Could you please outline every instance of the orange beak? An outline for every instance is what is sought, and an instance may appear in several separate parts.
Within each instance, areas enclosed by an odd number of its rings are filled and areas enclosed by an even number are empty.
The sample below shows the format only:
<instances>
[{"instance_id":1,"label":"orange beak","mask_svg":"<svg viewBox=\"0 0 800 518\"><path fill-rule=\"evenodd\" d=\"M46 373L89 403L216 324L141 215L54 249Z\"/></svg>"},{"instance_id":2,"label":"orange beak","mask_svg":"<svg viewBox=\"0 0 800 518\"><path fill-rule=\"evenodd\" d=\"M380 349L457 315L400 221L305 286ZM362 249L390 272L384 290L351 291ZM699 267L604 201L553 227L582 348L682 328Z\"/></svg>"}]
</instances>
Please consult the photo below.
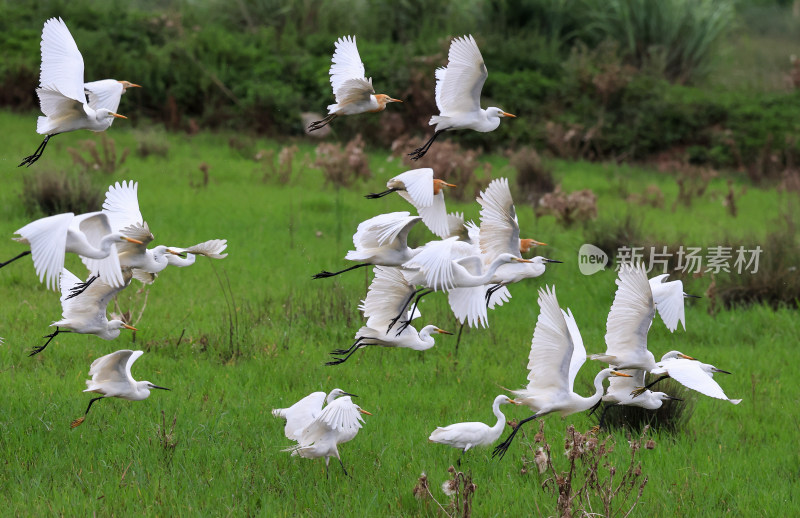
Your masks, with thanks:
<instances>
[{"instance_id":1,"label":"orange beak","mask_svg":"<svg viewBox=\"0 0 800 518\"><path fill-rule=\"evenodd\" d=\"M514 118L517 116L515 115L510 113L504 112L502 112L502 115L506 117L510 117Z\"/></svg>"},{"instance_id":2,"label":"orange beak","mask_svg":"<svg viewBox=\"0 0 800 518\"><path fill-rule=\"evenodd\" d=\"M627 374L617 371L611 371L611 374L618 376L625 377L632 377L632 375Z\"/></svg>"},{"instance_id":3,"label":"orange beak","mask_svg":"<svg viewBox=\"0 0 800 518\"><path fill-rule=\"evenodd\" d=\"M137 331L138 329L132 326L125 324L123 324L122 327L123 327L130 330Z\"/></svg>"},{"instance_id":4,"label":"orange beak","mask_svg":"<svg viewBox=\"0 0 800 518\"><path fill-rule=\"evenodd\" d=\"M139 245L143 245L144 243L138 240L124 236L123 236L120 238L131 243L137 244Z\"/></svg>"},{"instance_id":5,"label":"orange beak","mask_svg":"<svg viewBox=\"0 0 800 518\"><path fill-rule=\"evenodd\" d=\"M696 359L692 357L681 353L679 356L684 359L690 360L694 360Z\"/></svg>"},{"instance_id":6,"label":"orange beak","mask_svg":"<svg viewBox=\"0 0 800 518\"><path fill-rule=\"evenodd\" d=\"M442 330L437 328L436 331L441 334L452 335L453 333Z\"/></svg>"},{"instance_id":7,"label":"orange beak","mask_svg":"<svg viewBox=\"0 0 800 518\"><path fill-rule=\"evenodd\" d=\"M358 410L360 413L372 416L372 415L374 415L369 412L360 408Z\"/></svg>"},{"instance_id":8,"label":"orange beak","mask_svg":"<svg viewBox=\"0 0 800 518\"><path fill-rule=\"evenodd\" d=\"M114 117L118 118L127 119L127 117L126 116L111 112L113 113L110 114Z\"/></svg>"}]
</instances>

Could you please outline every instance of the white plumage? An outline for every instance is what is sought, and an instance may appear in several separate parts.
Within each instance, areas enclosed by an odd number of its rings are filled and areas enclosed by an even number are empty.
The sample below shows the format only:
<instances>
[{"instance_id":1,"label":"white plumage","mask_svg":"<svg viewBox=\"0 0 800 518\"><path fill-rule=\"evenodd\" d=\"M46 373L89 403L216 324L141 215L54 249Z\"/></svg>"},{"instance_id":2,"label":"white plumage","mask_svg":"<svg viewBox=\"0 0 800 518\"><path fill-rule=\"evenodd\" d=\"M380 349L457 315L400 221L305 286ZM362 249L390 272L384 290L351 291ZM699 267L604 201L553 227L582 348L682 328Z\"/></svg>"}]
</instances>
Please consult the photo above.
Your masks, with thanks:
<instances>
[{"instance_id":1,"label":"white plumage","mask_svg":"<svg viewBox=\"0 0 800 518\"><path fill-rule=\"evenodd\" d=\"M281 408L273 409L272 414L276 417L283 418L287 421L284 430L285 435L289 440L299 441L303 430L322 412L323 404L326 403L329 405L337 398L341 396L354 396L338 388L334 388L327 396L324 392L314 392L303 398L288 408Z\"/></svg>"},{"instance_id":2,"label":"white plumage","mask_svg":"<svg viewBox=\"0 0 800 518\"><path fill-rule=\"evenodd\" d=\"M493 402L492 409L493 413L497 419L496 423L491 427L481 422L468 422L458 423L444 427L439 427L430 434L429 441L451 446L462 450L462 454L473 447L491 445L500 437L505 425L505 417L499 406L503 404L520 404L504 395L498 395Z\"/></svg>"}]
</instances>

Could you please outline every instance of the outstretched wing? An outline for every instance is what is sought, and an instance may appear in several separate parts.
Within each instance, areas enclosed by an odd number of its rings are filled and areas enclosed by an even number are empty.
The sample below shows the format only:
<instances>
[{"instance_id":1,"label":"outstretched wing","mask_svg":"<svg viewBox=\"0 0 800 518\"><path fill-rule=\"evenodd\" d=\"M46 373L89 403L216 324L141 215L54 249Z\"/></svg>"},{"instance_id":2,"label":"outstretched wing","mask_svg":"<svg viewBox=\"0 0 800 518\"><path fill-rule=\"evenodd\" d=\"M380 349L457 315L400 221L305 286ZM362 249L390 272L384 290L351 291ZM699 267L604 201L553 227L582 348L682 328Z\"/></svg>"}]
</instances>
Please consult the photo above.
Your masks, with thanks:
<instances>
[{"instance_id":1,"label":"outstretched wing","mask_svg":"<svg viewBox=\"0 0 800 518\"><path fill-rule=\"evenodd\" d=\"M101 392L107 395L112 395L127 392L133 385L133 379L131 375L131 366L139 356L140 357L144 351L120 350L95 360L91 365L89 375L93 378L86 381L87 388L84 392L96 391L97 388L101 388Z\"/></svg>"},{"instance_id":2,"label":"outstretched wing","mask_svg":"<svg viewBox=\"0 0 800 518\"><path fill-rule=\"evenodd\" d=\"M666 282L667 274L663 274L649 280L656 309L667 327L671 332L675 331L680 323L685 327L684 299L682 282L678 280Z\"/></svg>"},{"instance_id":3,"label":"outstretched wing","mask_svg":"<svg viewBox=\"0 0 800 518\"><path fill-rule=\"evenodd\" d=\"M492 181L476 200L481 205L480 218L480 247L485 256L484 261L489 265L499 254L508 253L521 257L519 240L520 232L517 218L507 179L500 178Z\"/></svg>"},{"instance_id":4,"label":"outstretched wing","mask_svg":"<svg viewBox=\"0 0 800 518\"><path fill-rule=\"evenodd\" d=\"M581 335L571 309L567 308L566 312L562 311L569 333L569 337L573 345L573 350L570 361L569 372L569 389L572 393L574 386L574 381L580 368L585 362L587 356Z\"/></svg>"},{"instance_id":5,"label":"outstretched wing","mask_svg":"<svg viewBox=\"0 0 800 518\"><path fill-rule=\"evenodd\" d=\"M368 91L366 98L373 92L371 81L366 79L364 66L360 58L356 44L355 36L345 36L338 39L335 44L335 51L332 57L332 64L329 71L332 88L338 104L344 104L352 101L353 95L363 99L364 92Z\"/></svg>"},{"instance_id":6,"label":"outstretched wing","mask_svg":"<svg viewBox=\"0 0 800 518\"><path fill-rule=\"evenodd\" d=\"M182 248L170 247L171 250L180 253L188 253L196 255L201 255L215 259L222 259L228 256L227 252L226 254L221 253L227 248L227 240L215 239L200 243L188 248Z\"/></svg>"},{"instance_id":7,"label":"outstretched wing","mask_svg":"<svg viewBox=\"0 0 800 518\"><path fill-rule=\"evenodd\" d=\"M480 97L482 88L488 75L487 69L477 45L471 35L455 39L451 42L448 58L448 64L446 68L441 68L436 71L436 102L441 115L448 116L480 110Z\"/></svg>"},{"instance_id":8,"label":"outstretched wing","mask_svg":"<svg viewBox=\"0 0 800 518\"><path fill-rule=\"evenodd\" d=\"M547 286L539 291L539 300L540 311L532 339L528 365L529 373L528 377L529 383L527 388L528 392L566 392L571 384L569 379L574 346L569 327L558 304L555 288Z\"/></svg>"},{"instance_id":9,"label":"outstretched wing","mask_svg":"<svg viewBox=\"0 0 800 518\"><path fill-rule=\"evenodd\" d=\"M350 396L345 396L337 399L325 407L319 415L301 432L299 442L302 446L312 444L329 432L338 432L340 436L352 438L362 426L363 420L360 415L359 407L352 402ZM340 439L337 443L344 442Z\"/></svg>"},{"instance_id":10,"label":"outstretched wing","mask_svg":"<svg viewBox=\"0 0 800 518\"><path fill-rule=\"evenodd\" d=\"M370 249L379 248L393 242L396 249L406 248L406 239L411 227L418 222L421 218L417 216L410 216L409 212L403 211L377 215L360 223L353 237L354 245L358 251Z\"/></svg>"},{"instance_id":11,"label":"outstretched wing","mask_svg":"<svg viewBox=\"0 0 800 518\"><path fill-rule=\"evenodd\" d=\"M113 231L122 231L123 228L136 224L145 224L139 208L138 197L138 183L131 181L123 181L121 185L118 181L108 189L103 206L103 210L108 216Z\"/></svg>"},{"instance_id":12,"label":"outstretched wing","mask_svg":"<svg viewBox=\"0 0 800 518\"><path fill-rule=\"evenodd\" d=\"M620 268L619 277L616 281L618 286L612 306L607 319L607 332L605 336L607 347L607 355L620 357L624 357L643 352L647 350L647 335L655 313L655 308L650 287L643 265L637 265L623 264Z\"/></svg>"},{"instance_id":13,"label":"outstretched wing","mask_svg":"<svg viewBox=\"0 0 800 518\"><path fill-rule=\"evenodd\" d=\"M84 91L88 98L88 105L95 110L105 109L116 114L121 98L124 92L124 87L119 81L112 79L105 79L84 84Z\"/></svg>"},{"instance_id":14,"label":"outstretched wing","mask_svg":"<svg viewBox=\"0 0 800 518\"><path fill-rule=\"evenodd\" d=\"M111 286L102 278L95 279L80 295L70 298L72 288L81 281L64 267L61 278L61 301L63 318L67 320L106 320L106 313L108 304L115 295L129 284L132 277L131 272L127 271L123 272L123 284L118 287Z\"/></svg>"},{"instance_id":15,"label":"outstretched wing","mask_svg":"<svg viewBox=\"0 0 800 518\"><path fill-rule=\"evenodd\" d=\"M320 413L326 397L325 392L315 392L298 401L289 408L281 409L273 409L272 413L279 417L283 417L287 420L284 430L285 436L290 439L297 441L300 439L301 433Z\"/></svg>"},{"instance_id":16,"label":"outstretched wing","mask_svg":"<svg viewBox=\"0 0 800 518\"><path fill-rule=\"evenodd\" d=\"M103 278L111 286L118 287L124 284L118 256L117 244L113 243L107 257L100 259L81 257L82 261L90 272ZM96 212L77 216L78 227L92 246L99 249L102 239L112 233L110 223L106 213Z\"/></svg>"},{"instance_id":17,"label":"outstretched wing","mask_svg":"<svg viewBox=\"0 0 800 518\"><path fill-rule=\"evenodd\" d=\"M74 213L65 213L39 219L29 223L15 232L21 236L20 240L29 244L33 263L40 282L46 282L48 289L57 289L60 274L63 268L66 246L67 232L74 217Z\"/></svg>"},{"instance_id":18,"label":"outstretched wing","mask_svg":"<svg viewBox=\"0 0 800 518\"><path fill-rule=\"evenodd\" d=\"M359 308L367 319L367 326L373 329L385 329L397 315L403 313L403 319L407 319L406 303L416 288L408 283L399 268L375 266L374 270L375 276L369 287L367 295Z\"/></svg>"},{"instance_id":19,"label":"outstretched wing","mask_svg":"<svg viewBox=\"0 0 800 518\"><path fill-rule=\"evenodd\" d=\"M453 260L459 258L455 256L455 246L458 240L457 236L446 239L439 241L434 241L427 243L417 255L403 265L404 268L419 268L424 275L428 286L435 289L444 290L454 287L454 269Z\"/></svg>"},{"instance_id":20,"label":"outstretched wing","mask_svg":"<svg viewBox=\"0 0 800 518\"><path fill-rule=\"evenodd\" d=\"M702 364L698 361L679 358L665 361L659 364L671 377L684 386L710 397L720 399L729 400L720 386L711 376L702 369ZM664 373L660 370L654 370L653 373ZM730 400L736 404L741 400Z\"/></svg>"},{"instance_id":21,"label":"outstretched wing","mask_svg":"<svg viewBox=\"0 0 800 518\"><path fill-rule=\"evenodd\" d=\"M66 25L61 18L51 18L44 23L41 44L41 54L42 58L39 87L47 89L53 89L75 101L85 104L84 85L84 63L80 52Z\"/></svg>"}]
</instances>

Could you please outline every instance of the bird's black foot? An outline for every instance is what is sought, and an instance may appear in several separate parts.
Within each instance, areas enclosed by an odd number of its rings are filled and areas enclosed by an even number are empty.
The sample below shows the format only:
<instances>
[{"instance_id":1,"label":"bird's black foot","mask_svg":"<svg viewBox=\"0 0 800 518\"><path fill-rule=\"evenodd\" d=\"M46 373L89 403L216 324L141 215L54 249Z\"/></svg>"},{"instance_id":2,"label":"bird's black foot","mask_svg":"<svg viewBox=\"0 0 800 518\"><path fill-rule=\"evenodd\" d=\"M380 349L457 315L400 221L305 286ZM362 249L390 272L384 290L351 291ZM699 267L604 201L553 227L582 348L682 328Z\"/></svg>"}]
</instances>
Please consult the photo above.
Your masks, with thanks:
<instances>
[{"instance_id":1,"label":"bird's black foot","mask_svg":"<svg viewBox=\"0 0 800 518\"><path fill-rule=\"evenodd\" d=\"M345 362L347 358L334 358L334 360L325 363L326 366L332 366L341 364Z\"/></svg>"},{"instance_id":2,"label":"bird's black foot","mask_svg":"<svg viewBox=\"0 0 800 518\"><path fill-rule=\"evenodd\" d=\"M50 138L56 134L51 135L46 135L43 141L32 155L25 157L18 167L22 167L24 165L29 166L36 162L41 156Z\"/></svg>"},{"instance_id":3,"label":"bird's black foot","mask_svg":"<svg viewBox=\"0 0 800 518\"><path fill-rule=\"evenodd\" d=\"M334 273L327 271L322 271L312 276L313 279L318 279L331 277L335 275Z\"/></svg>"},{"instance_id":4,"label":"bird's black foot","mask_svg":"<svg viewBox=\"0 0 800 518\"><path fill-rule=\"evenodd\" d=\"M70 290L70 295L67 296L65 300L73 298L83 293L99 276L93 275L85 282L74 285Z\"/></svg>"},{"instance_id":5,"label":"bird's black foot","mask_svg":"<svg viewBox=\"0 0 800 518\"><path fill-rule=\"evenodd\" d=\"M405 320L401 322L401 326L398 329L396 335L397 336L401 335L406 328L410 325L411 321L409 320Z\"/></svg>"},{"instance_id":6,"label":"bird's black foot","mask_svg":"<svg viewBox=\"0 0 800 518\"><path fill-rule=\"evenodd\" d=\"M338 115L334 114L330 114L323 119L318 121L315 121L310 124L307 129L308 132L314 131L320 129L330 123Z\"/></svg>"}]
</instances>

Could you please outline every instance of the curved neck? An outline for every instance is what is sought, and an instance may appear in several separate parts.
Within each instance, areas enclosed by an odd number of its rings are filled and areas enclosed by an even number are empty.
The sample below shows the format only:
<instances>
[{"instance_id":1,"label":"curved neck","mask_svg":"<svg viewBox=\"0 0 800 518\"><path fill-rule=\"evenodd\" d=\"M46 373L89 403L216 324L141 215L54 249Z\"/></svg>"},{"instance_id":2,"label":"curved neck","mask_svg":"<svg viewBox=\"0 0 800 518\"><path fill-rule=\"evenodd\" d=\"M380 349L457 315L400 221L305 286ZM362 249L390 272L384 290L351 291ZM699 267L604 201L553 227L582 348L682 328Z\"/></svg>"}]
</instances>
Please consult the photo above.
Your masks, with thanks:
<instances>
[{"instance_id":1,"label":"curved neck","mask_svg":"<svg viewBox=\"0 0 800 518\"><path fill-rule=\"evenodd\" d=\"M489 283L494 275L498 268L504 264L510 264L509 262L499 258L493 261L489 266L485 273L477 279L480 280L479 286L481 285Z\"/></svg>"},{"instance_id":2,"label":"curved neck","mask_svg":"<svg viewBox=\"0 0 800 518\"><path fill-rule=\"evenodd\" d=\"M504 414L500 410L500 402L495 401L492 408L494 414L497 418L497 423L491 428L492 432L496 433L499 435L501 434L506 422Z\"/></svg>"},{"instance_id":3,"label":"curved neck","mask_svg":"<svg viewBox=\"0 0 800 518\"><path fill-rule=\"evenodd\" d=\"M603 381L610 376L609 370L604 370L599 372L596 376L594 380L595 394L589 397L583 399L587 405L586 409L590 408L596 404L602 397L604 392Z\"/></svg>"},{"instance_id":4,"label":"curved neck","mask_svg":"<svg viewBox=\"0 0 800 518\"><path fill-rule=\"evenodd\" d=\"M432 348L435 344L435 340L431 334L431 330L427 328L423 328L419 333L418 336L421 342L419 346L413 348L416 350L423 351Z\"/></svg>"}]
</instances>

